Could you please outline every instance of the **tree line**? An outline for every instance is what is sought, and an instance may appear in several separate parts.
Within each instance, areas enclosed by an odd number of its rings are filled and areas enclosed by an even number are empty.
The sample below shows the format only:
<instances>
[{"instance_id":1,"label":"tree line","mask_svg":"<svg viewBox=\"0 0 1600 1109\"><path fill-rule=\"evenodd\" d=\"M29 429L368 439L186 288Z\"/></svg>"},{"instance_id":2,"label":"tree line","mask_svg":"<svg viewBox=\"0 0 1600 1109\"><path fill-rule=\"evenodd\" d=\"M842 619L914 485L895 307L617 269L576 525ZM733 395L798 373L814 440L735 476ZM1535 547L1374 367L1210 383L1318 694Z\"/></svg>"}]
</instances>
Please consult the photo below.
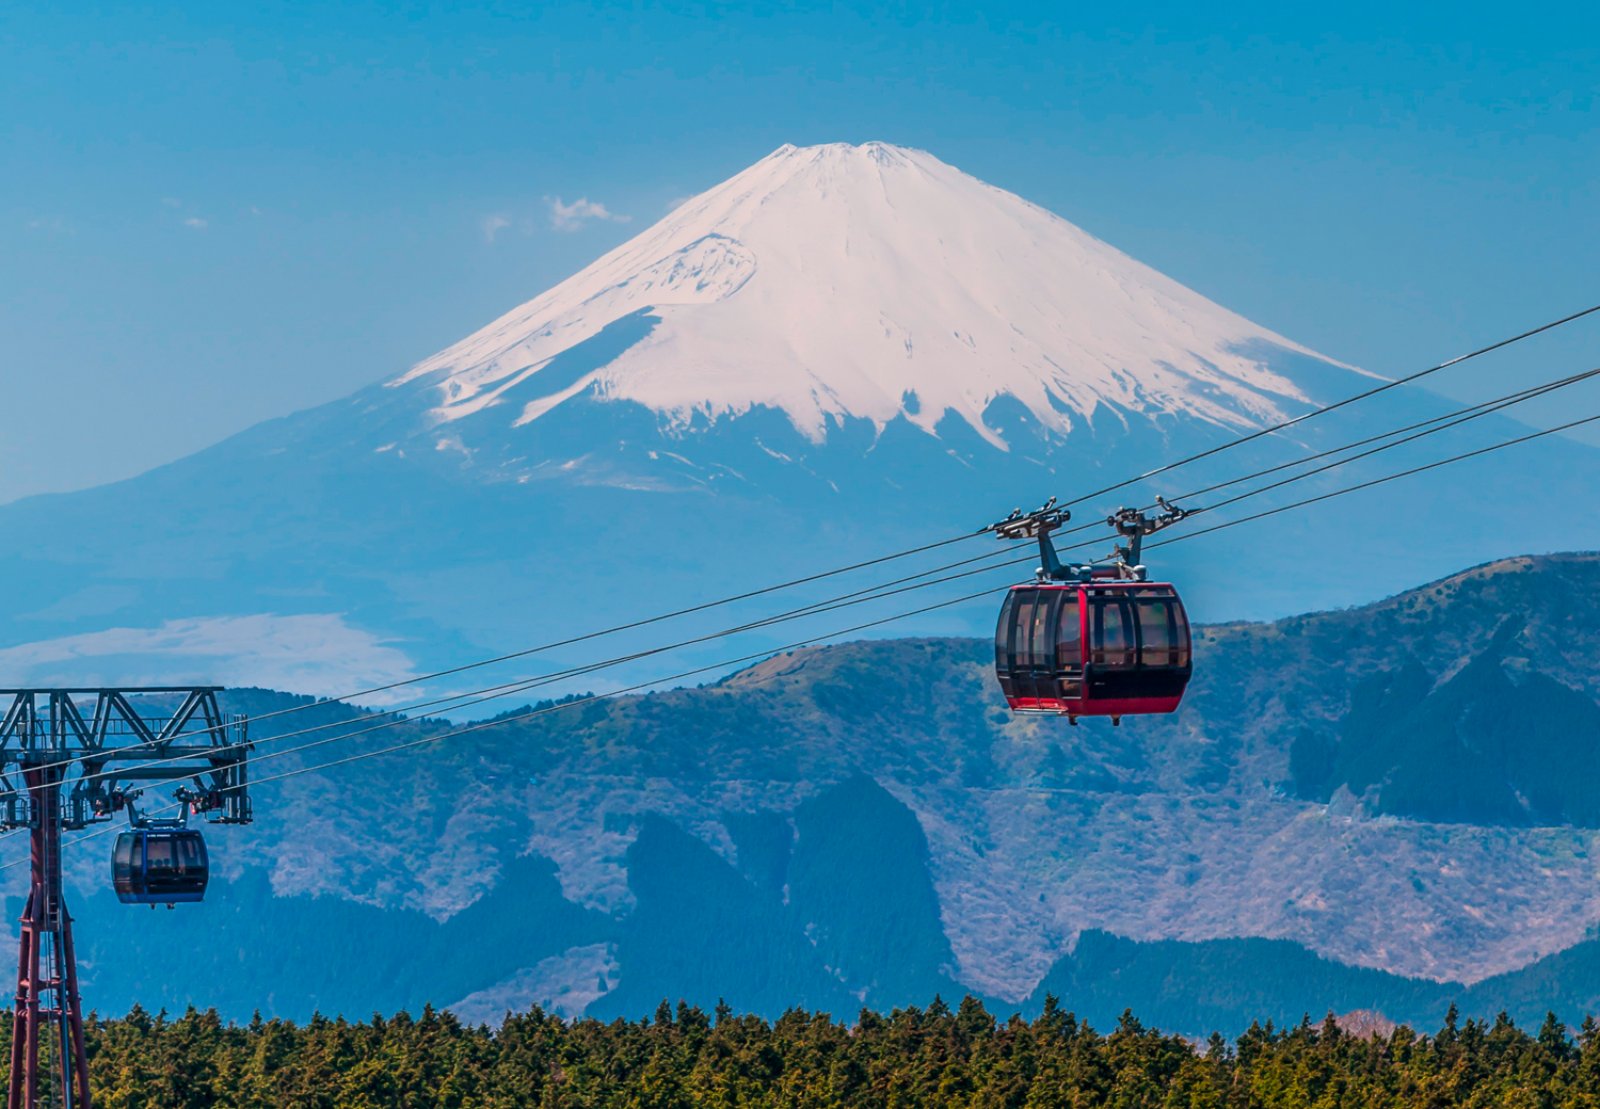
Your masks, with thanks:
<instances>
[{"instance_id":1,"label":"tree line","mask_svg":"<svg viewBox=\"0 0 1600 1109\"><path fill-rule=\"evenodd\" d=\"M498 1029L467 1025L441 1010L357 1022L317 1017L304 1024L257 1018L241 1025L192 1009L176 1018L135 1009L124 1018L89 1018L86 1033L95 1103L108 1109L196 1109L216 1106L351 1109L500 1107L655 1109L698 1107L1018 1107L1115 1107L1119 1109L1305 1109L1476 1106L1516 1109L1600 1108L1600 1026L1590 1019L1573 1035L1552 1016L1531 1035L1503 1015L1495 1021L1461 1020L1453 1007L1432 1036L1402 1026L1383 1034L1346 1032L1333 1018L1288 1028L1256 1025L1231 1042L1216 1034L1203 1043L1145 1027L1129 1012L1102 1034L1049 1000L1038 1018L998 1020L970 997L953 1009L942 1002L883 1015L863 1010L854 1023L795 1009L775 1020L663 1003L652 1018L635 1021L566 1020L538 1009L509 1016ZM10 1015L0 1017L0 1032L10 1035Z\"/></svg>"}]
</instances>

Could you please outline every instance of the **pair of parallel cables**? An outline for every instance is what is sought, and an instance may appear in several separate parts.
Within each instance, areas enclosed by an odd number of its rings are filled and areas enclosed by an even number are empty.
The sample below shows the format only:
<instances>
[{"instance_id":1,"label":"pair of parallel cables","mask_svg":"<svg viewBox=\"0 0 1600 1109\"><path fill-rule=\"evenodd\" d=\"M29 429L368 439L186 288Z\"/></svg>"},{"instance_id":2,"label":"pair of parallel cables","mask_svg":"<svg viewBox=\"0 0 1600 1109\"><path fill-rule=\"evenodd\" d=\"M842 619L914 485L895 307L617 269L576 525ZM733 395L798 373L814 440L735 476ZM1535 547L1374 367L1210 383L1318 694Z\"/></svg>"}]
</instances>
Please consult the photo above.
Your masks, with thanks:
<instances>
[{"instance_id":1,"label":"pair of parallel cables","mask_svg":"<svg viewBox=\"0 0 1600 1109\"><path fill-rule=\"evenodd\" d=\"M453 711L699 644L1034 561L1032 554L1002 562L993 559L1032 544L1020 543L766 617L672 643L579 666L404 706L374 723L252 758L253 764L419 721L402 713L441 707ZM980 599L1004 587L991 586L977 592L621 688L568 699L495 718L255 779L258 786L677 682ZM1191 514L1227 506L1597 377L1596 368L1191 491L1172 500L1201 495L1326 459L1333 460L1234 496ZM946 547L990 532L987 528L806 576L474 662L256 716L253 723L458 674L721 607ZM1066 502L1077 505L1283 430L1600 311L1597 305L1161 466ZM1510 447L1600 420L1597 414L1300 500L1150 545L1149 549L1209 534ZM255 746L348 726L353 721L339 720L269 737ZM111 831L107 828L72 839L72 844ZM990 563L974 569L932 577L976 563ZM1080 531L1103 525L1098 521L1069 530ZM1096 538L1074 545L1082 548L1104 541ZM80 760L72 759L48 765L58 768ZM84 777L113 777L112 771Z\"/></svg>"}]
</instances>

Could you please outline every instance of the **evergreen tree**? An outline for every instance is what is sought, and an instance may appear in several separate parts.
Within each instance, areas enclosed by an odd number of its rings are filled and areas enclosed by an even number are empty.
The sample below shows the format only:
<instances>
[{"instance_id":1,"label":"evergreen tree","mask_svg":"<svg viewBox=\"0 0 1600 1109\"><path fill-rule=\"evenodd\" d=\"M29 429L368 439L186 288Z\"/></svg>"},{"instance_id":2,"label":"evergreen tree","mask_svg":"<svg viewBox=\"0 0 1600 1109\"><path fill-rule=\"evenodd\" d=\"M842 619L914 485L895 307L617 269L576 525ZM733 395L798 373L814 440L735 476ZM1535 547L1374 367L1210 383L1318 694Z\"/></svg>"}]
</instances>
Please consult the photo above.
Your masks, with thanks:
<instances>
[{"instance_id":1,"label":"evergreen tree","mask_svg":"<svg viewBox=\"0 0 1600 1109\"><path fill-rule=\"evenodd\" d=\"M721 1004L709 1015L695 1006L662 1004L651 1018L632 1022L565 1021L536 1008L507 1018L499 1029L463 1026L451 1013L430 1009L357 1023L317 1016L303 1025L256 1016L241 1026L191 1008L176 1018L135 1009L117 1021L90 1015L85 1030L94 1097L106 1109L235 1106L247 1109L649 1109L768 1107L803 1109L899 1109L903 1107L1123 1109L1450 1109L1600 1109L1600 1024L1586 1018L1575 1039L1553 1014L1531 1035L1504 1014L1487 1023L1450 1011L1434 1037L1406 1028L1358 1039L1330 1017L1280 1030L1257 1023L1232 1043L1215 1034L1202 1046L1146 1026L1128 1011L1104 1037L1048 997L1038 1018L996 1020L978 999L968 997L952 1008L942 1001L881 1015L864 1009L852 1026L825 1014L791 1009L772 1024ZM9 1031L10 1016L0 1013L0 1030Z\"/></svg>"}]
</instances>

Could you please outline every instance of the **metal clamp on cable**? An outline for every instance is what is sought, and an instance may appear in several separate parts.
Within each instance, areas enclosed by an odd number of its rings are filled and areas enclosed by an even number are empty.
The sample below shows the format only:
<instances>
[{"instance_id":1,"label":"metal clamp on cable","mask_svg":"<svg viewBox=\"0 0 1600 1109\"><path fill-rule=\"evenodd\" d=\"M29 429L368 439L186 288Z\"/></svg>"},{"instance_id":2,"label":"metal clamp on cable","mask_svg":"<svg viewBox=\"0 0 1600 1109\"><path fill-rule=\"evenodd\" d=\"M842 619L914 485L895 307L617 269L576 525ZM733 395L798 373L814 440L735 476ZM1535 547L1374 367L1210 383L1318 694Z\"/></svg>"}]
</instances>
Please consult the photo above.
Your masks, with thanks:
<instances>
[{"instance_id":1,"label":"metal clamp on cable","mask_svg":"<svg viewBox=\"0 0 1600 1109\"><path fill-rule=\"evenodd\" d=\"M1120 577L1130 580L1144 580L1146 574L1141 559L1143 538L1162 530L1184 519L1198 510L1185 509L1167 502L1163 496L1157 494L1156 503L1161 511L1152 516L1144 510L1123 507L1107 518L1107 524L1128 542L1114 548L1113 558Z\"/></svg>"}]
</instances>

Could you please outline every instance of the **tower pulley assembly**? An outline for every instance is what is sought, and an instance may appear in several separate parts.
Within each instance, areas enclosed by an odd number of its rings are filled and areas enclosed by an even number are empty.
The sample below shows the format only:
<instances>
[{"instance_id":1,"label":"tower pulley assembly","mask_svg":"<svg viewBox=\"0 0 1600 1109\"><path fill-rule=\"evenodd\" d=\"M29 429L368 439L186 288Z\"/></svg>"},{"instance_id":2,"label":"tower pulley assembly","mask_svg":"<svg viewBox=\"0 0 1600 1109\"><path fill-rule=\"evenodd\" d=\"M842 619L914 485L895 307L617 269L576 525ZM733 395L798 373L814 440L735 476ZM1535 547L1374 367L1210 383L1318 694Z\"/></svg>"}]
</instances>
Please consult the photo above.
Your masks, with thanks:
<instances>
[{"instance_id":1,"label":"tower pulley assembly","mask_svg":"<svg viewBox=\"0 0 1600 1109\"><path fill-rule=\"evenodd\" d=\"M27 829L31 840L31 886L22 916L7 1109L34 1109L52 1086L65 1107L92 1109L71 916L66 905L62 869L63 832L109 821L126 809L131 826L118 837L112 859L112 881L121 902L156 905L200 901L210 872L208 855L201 831L187 826L190 815L203 815L209 823L242 824L251 822L245 720L221 713L217 687L147 687L143 688L17 688L0 692L0 829ZM174 784L175 817L141 815L134 803L142 785ZM41 1039L54 1039L53 1052L41 1055Z\"/></svg>"}]
</instances>

